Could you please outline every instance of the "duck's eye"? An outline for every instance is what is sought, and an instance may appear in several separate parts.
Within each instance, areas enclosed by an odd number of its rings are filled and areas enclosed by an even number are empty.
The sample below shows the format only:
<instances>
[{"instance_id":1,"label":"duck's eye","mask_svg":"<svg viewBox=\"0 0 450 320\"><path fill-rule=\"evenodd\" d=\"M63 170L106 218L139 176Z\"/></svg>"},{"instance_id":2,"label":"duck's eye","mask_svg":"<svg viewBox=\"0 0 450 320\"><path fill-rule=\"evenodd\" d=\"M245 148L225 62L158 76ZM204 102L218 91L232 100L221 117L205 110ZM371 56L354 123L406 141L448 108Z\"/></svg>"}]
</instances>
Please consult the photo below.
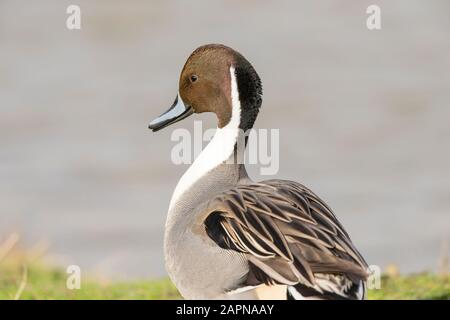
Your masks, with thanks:
<instances>
[{"instance_id":1,"label":"duck's eye","mask_svg":"<svg viewBox=\"0 0 450 320\"><path fill-rule=\"evenodd\" d=\"M198 76L196 75L191 75L190 78L191 83L192 82L196 82L198 80Z\"/></svg>"}]
</instances>

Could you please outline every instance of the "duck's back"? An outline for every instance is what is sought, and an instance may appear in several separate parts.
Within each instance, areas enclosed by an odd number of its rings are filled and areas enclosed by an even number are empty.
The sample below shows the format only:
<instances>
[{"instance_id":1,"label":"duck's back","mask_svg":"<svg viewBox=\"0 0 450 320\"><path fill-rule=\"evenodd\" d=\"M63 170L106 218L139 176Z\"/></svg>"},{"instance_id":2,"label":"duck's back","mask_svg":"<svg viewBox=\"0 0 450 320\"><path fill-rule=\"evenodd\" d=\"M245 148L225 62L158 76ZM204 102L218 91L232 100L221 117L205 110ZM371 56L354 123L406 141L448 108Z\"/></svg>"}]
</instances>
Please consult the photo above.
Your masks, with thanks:
<instances>
[{"instance_id":1,"label":"duck's back","mask_svg":"<svg viewBox=\"0 0 450 320\"><path fill-rule=\"evenodd\" d=\"M253 287L278 284L288 286L288 297L295 299L310 297L332 299L363 299L367 265L332 211L321 199L310 190L302 185L291 181L279 180L270 180L259 183L241 184L222 193L209 202L206 211L204 223L208 236L220 247L227 250L244 254L248 264L248 272L240 287Z\"/></svg>"}]
</instances>

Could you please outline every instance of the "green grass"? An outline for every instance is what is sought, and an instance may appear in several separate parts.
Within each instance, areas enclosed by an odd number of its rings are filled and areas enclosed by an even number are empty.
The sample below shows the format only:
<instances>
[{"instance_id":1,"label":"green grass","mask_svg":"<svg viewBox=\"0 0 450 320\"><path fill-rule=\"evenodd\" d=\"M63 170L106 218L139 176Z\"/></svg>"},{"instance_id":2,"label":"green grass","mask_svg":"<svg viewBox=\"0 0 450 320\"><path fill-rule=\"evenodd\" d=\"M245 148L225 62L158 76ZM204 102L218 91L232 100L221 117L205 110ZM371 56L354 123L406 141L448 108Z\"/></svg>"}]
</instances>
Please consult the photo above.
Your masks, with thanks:
<instances>
[{"instance_id":1,"label":"green grass","mask_svg":"<svg viewBox=\"0 0 450 320\"><path fill-rule=\"evenodd\" d=\"M178 292L168 279L121 282L103 282L92 279L83 279L80 290L67 290L66 285L67 274L58 268L52 268L37 264L32 264L27 267L26 285L20 295L20 299L180 299ZM381 289L377 290L369 290L369 299L450 299L450 276L439 276L427 273L413 275L392 277L382 276ZM21 282L25 284L23 267L19 264L9 264L1 263L0 268L0 299L12 299L17 295Z\"/></svg>"},{"instance_id":2,"label":"green grass","mask_svg":"<svg viewBox=\"0 0 450 320\"><path fill-rule=\"evenodd\" d=\"M82 276L81 289L69 290L66 286L67 274L62 270L55 268L50 268L39 265L33 265L27 267L26 285L20 295L20 299L181 299L176 289L168 279L121 282L114 282L96 281L90 278L86 279ZM14 299L24 278L23 267L11 265L0 266L0 300L5 299Z\"/></svg>"},{"instance_id":3,"label":"green grass","mask_svg":"<svg viewBox=\"0 0 450 320\"><path fill-rule=\"evenodd\" d=\"M409 300L413 299L434 300L450 300L450 275L440 276L429 273L423 273L414 275L391 277L383 276L381 282L381 288L378 290L369 290L369 299L378 300Z\"/></svg>"}]
</instances>

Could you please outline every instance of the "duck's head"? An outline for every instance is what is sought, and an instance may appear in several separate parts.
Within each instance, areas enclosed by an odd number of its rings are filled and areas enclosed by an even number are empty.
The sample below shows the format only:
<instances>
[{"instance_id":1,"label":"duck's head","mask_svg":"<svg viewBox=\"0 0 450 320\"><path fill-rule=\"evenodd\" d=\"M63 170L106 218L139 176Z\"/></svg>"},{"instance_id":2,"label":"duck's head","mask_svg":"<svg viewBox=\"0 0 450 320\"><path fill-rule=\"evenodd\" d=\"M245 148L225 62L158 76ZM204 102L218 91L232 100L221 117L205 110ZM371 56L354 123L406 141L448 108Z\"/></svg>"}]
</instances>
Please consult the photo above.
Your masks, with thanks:
<instances>
[{"instance_id":1,"label":"duck's head","mask_svg":"<svg viewBox=\"0 0 450 320\"><path fill-rule=\"evenodd\" d=\"M252 66L241 54L230 48L223 45L210 44L197 48L187 59L180 76L178 93L172 106L164 113L150 123L149 128L153 131L157 131L172 124L184 119L194 113L213 112L217 115L219 129L225 127L231 122L233 117L239 119L233 119L233 123L237 123L239 128L245 131L252 128L262 102L262 88L260 78Z\"/></svg>"}]
</instances>

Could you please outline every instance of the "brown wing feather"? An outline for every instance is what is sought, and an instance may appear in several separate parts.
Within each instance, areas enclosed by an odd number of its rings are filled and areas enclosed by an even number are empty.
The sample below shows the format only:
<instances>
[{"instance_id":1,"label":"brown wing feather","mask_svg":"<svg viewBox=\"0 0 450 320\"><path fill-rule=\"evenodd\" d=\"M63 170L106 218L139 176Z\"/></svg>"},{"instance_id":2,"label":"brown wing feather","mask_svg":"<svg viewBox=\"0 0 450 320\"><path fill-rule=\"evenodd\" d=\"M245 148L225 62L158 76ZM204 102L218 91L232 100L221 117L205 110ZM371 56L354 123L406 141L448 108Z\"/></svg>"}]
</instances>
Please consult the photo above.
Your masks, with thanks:
<instances>
[{"instance_id":1,"label":"brown wing feather","mask_svg":"<svg viewBox=\"0 0 450 320\"><path fill-rule=\"evenodd\" d=\"M245 285L255 285L260 283L293 285L298 283L316 288L316 275L331 274L344 275L356 283L366 278L366 263L351 241L348 235L331 210L321 199L310 190L302 185L291 181L277 180L269 180L264 182L238 186L219 195L209 202L205 222L206 230L210 238L223 248L243 252L247 257L250 269Z\"/></svg>"}]
</instances>

